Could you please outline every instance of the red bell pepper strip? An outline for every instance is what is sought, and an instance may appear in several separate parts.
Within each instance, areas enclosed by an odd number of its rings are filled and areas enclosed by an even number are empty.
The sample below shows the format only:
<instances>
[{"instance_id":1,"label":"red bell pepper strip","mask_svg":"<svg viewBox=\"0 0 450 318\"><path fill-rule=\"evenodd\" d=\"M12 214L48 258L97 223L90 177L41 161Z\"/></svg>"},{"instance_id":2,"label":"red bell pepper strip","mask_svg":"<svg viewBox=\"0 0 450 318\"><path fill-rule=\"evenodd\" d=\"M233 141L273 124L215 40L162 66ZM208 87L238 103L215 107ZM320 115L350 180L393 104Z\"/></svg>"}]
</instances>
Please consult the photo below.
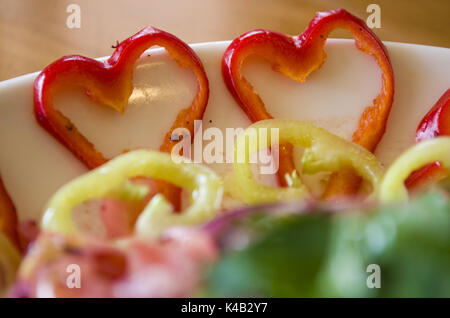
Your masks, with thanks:
<instances>
[{"instance_id":1,"label":"red bell pepper strip","mask_svg":"<svg viewBox=\"0 0 450 318\"><path fill-rule=\"evenodd\" d=\"M38 224L35 220L31 220L20 221L17 227L18 237L19 237L20 249L22 252L26 253L27 250L30 244L34 242L37 238L40 233L40 229Z\"/></svg>"},{"instance_id":2,"label":"red bell pepper strip","mask_svg":"<svg viewBox=\"0 0 450 318\"><path fill-rule=\"evenodd\" d=\"M14 206L13 202L8 194L0 175L0 232L4 233L17 247L20 247L18 233L17 234L18 220L16 210Z\"/></svg>"},{"instance_id":3,"label":"red bell pepper strip","mask_svg":"<svg viewBox=\"0 0 450 318\"><path fill-rule=\"evenodd\" d=\"M157 45L165 48L173 59L177 61L180 66L191 69L197 78L198 88L195 98L189 107L180 111L166 136L160 148L161 151L170 152L172 148L177 142L171 140L172 131L176 128L187 128L193 137L194 131L194 120L202 119L209 98L209 83L201 61L195 53L189 46L173 35L152 27L147 27L119 44L110 58L104 62L77 55L65 56L46 67L35 80L34 87L34 109L38 123L70 150L89 168L94 168L108 161L86 137L82 135L71 121L60 112L53 107L53 96L64 86L78 86L84 88L89 96L97 103L109 106L122 113L126 106L133 89L132 79L135 62L145 50L152 46ZM174 206L177 211L180 207L180 189L165 182L157 182L158 192L163 193Z\"/></svg>"},{"instance_id":4,"label":"red bell pepper strip","mask_svg":"<svg viewBox=\"0 0 450 318\"><path fill-rule=\"evenodd\" d=\"M416 142L418 142L439 136L446 135L450 135L450 89L448 89L434 105L421 121L418 126L416 133ZM438 162L434 162L425 166L422 168L413 172L404 183L411 190L417 189L444 177L448 175L448 170Z\"/></svg>"},{"instance_id":5,"label":"red bell pepper strip","mask_svg":"<svg viewBox=\"0 0 450 318\"><path fill-rule=\"evenodd\" d=\"M110 238L117 238L129 235L133 233L136 220L151 198L156 194L157 188L155 184L157 180L149 178L140 177L131 179L133 184L145 186L151 190L146 194L146 198L140 202L125 202L118 199L111 198L103 199L100 211L100 216L105 228L107 237Z\"/></svg>"},{"instance_id":6,"label":"red bell pepper strip","mask_svg":"<svg viewBox=\"0 0 450 318\"><path fill-rule=\"evenodd\" d=\"M355 44L358 49L374 57L382 71L382 88L380 93L374 100L373 105L366 108L360 118L357 130L353 134L352 141L364 147L373 152L384 133L393 100L394 88L394 78L393 71L387 51L382 43L363 21L342 9L317 13L305 31L297 36L289 36L271 31L258 29L245 33L234 40L224 54L222 62L222 71L225 83L239 105L253 122L272 118L259 95L255 92L253 87L245 78L242 73L242 65L249 56L260 56L267 60L271 63L274 70L299 82L304 82L309 74L320 67L324 63L326 56L324 49L325 42L330 32L337 28L342 28L350 31L355 39ZM351 170L345 170L333 174L323 196L328 197L356 192L360 183L360 178ZM286 186L286 174L291 174L295 168L292 156L292 146L283 144L280 148L280 162L278 174L278 178L281 185Z\"/></svg>"}]
</instances>

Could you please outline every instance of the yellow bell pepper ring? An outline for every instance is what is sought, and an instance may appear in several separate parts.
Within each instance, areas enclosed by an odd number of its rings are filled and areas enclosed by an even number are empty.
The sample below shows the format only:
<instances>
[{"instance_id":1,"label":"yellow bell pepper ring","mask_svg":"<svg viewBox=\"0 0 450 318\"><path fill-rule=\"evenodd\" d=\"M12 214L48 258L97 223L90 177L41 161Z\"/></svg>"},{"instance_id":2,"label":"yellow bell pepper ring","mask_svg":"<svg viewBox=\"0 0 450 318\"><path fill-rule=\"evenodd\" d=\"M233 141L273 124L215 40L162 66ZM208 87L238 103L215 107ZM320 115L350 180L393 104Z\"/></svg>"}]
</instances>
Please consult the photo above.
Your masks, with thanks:
<instances>
[{"instance_id":1,"label":"yellow bell pepper ring","mask_svg":"<svg viewBox=\"0 0 450 318\"><path fill-rule=\"evenodd\" d=\"M0 297L3 297L9 286L15 281L16 277L16 273L21 261L21 255L19 251L6 235L0 232L0 279Z\"/></svg>"},{"instance_id":2,"label":"yellow bell pepper ring","mask_svg":"<svg viewBox=\"0 0 450 318\"><path fill-rule=\"evenodd\" d=\"M63 186L49 201L42 219L42 230L57 232L64 234L75 234L76 228L71 216L74 207L89 200L104 197L114 192L114 189L127 189L123 185L129 178L137 176L150 177L167 181L191 191L193 200L191 205L179 214L173 214L171 209L159 208L171 205L161 196L156 196L150 201L145 209L145 222L140 222L140 233L144 232L142 224L144 223L152 236L157 236L168 227L174 225L191 225L206 221L213 217L218 210L222 199L223 187L221 179L209 168L188 162L184 158L174 162L170 154L155 151L137 150L119 156L97 168Z\"/></svg>"},{"instance_id":3,"label":"yellow bell pepper ring","mask_svg":"<svg viewBox=\"0 0 450 318\"><path fill-rule=\"evenodd\" d=\"M442 163L446 168L450 167L450 137L443 136L423 141L413 146L406 151L399 157L397 158L387 171L381 183L379 191L379 198L381 202L403 201L408 200L408 191L404 184L405 181L412 172L430 163L438 161Z\"/></svg>"},{"instance_id":4,"label":"yellow bell pepper ring","mask_svg":"<svg viewBox=\"0 0 450 318\"><path fill-rule=\"evenodd\" d=\"M235 147L234 173L236 184L244 201L252 204L304 198L311 196L296 173L288 177L295 179L291 182L293 186L285 188L276 188L260 184L254 179L249 161L250 156L257 151L270 147L276 144L291 144L305 148L302 160L302 173L311 174L321 171L337 171L345 167L353 167L359 175L370 182L375 190L378 186L384 173L382 165L372 153L361 146L345 140L331 133L308 122L292 120L271 119L257 122L248 127L238 138ZM272 129L278 129L278 140L272 140ZM257 137L257 142L247 142L255 133ZM263 136L267 136L266 140L261 140L261 134L265 128ZM237 160L244 155L246 160Z\"/></svg>"}]
</instances>

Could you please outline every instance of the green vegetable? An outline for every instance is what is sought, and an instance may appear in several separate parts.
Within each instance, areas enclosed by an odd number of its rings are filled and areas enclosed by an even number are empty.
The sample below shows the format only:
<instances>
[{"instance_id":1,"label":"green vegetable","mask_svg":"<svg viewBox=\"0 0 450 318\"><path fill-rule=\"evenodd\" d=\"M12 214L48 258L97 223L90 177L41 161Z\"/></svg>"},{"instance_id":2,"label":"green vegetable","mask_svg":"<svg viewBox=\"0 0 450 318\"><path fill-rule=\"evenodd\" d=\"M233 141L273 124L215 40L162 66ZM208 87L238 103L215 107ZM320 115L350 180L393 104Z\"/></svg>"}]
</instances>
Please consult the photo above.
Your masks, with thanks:
<instances>
[{"instance_id":1,"label":"green vegetable","mask_svg":"<svg viewBox=\"0 0 450 318\"><path fill-rule=\"evenodd\" d=\"M328 213L324 211L313 211L304 215L293 213L280 215L264 213L264 209L250 217L239 218L218 239L223 247L223 257L211 267L207 275L206 293L210 296L229 297L252 296L275 297L450 297L450 202L446 194L436 191L404 203L365 209L355 208L348 212ZM380 288L371 288L376 281L377 269L368 268L369 264L379 265Z\"/></svg>"}]
</instances>

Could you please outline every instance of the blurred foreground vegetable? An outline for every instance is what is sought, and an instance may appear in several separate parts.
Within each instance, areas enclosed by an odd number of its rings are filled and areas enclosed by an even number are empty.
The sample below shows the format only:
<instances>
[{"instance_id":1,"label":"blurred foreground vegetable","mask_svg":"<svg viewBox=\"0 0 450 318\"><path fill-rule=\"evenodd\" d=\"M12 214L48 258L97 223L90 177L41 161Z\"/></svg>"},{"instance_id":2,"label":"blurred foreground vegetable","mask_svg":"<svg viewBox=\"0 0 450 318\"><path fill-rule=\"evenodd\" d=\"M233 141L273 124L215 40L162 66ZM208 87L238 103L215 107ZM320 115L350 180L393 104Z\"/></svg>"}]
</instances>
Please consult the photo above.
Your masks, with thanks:
<instances>
[{"instance_id":1,"label":"blurred foreground vegetable","mask_svg":"<svg viewBox=\"0 0 450 318\"><path fill-rule=\"evenodd\" d=\"M316 202L296 202L248 207L225 214L203 226L189 229L175 228L169 229L157 240L138 237L112 242L89 238L42 233L22 263L19 273L19 278L10 295L16 297L182 297L190 296L231 297L251 296L282 297L450 297L450 199L443 191L435 191L402 204L377 206L343 205L322 205ZM81 264L81 289L67 288L66 281L68 274L66 270L69 264Z\"/></svg>"},{"instance_id":2,"label":"blurred foreground vegetable","mask_svg":"<svg viewBox=\"0 0 450 318\"><path fill-rule=\"evenodd\" d=\"M223 256L208 272L208 287L203 291L206 295L224 297L258 296L279 297L450 297L450 202L447 195L440 192L434 192L400 205L388 205L366 209L340 207L331 211L326 207L309 208L305 212L305 205L286 205L254 207L221 218L209 224L205 229L216 236ZM372 263L380 269L380 288L369 288L374 282Z\"/></svg>"}]
</instances>

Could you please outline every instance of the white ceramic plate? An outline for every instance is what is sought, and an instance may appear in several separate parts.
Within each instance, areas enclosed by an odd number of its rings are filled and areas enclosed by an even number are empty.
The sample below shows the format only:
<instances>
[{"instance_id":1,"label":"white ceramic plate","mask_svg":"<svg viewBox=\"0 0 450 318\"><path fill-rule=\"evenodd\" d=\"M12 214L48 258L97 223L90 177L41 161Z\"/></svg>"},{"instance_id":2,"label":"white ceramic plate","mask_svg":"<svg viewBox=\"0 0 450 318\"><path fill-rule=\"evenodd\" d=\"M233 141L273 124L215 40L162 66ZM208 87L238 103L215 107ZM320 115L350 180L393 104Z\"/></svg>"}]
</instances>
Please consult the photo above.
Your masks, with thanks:
<instances>
[{"instance_id":1,"label":"white ceramic plate","mask_svg":"<svg viewBox=\"0 0 450 318\"><path fill-rule=\"evenodd\" d=\"M135 87L124 116L109 108L94 104L81 90L71 90L57 96L56 105L105 156L111 157L120 153L124 150L145 147L157 149L179 110L191 104L196 88L195 78L189 70L179 68L162 49L152 49L142 56L135 67L134 80ZM326 46L327 60L321 69L311 74L305 83L300 84L272 71L269 65L263 61L253 60L246 64L245 73L274 117L311 121L349 140L363 108L370 104L381 88L381 74L374 59L356 49L352 40L328 40ZM20 219L39 218L46 201L61 185L88 170L74 156L36 123L33 113L32 86L37 72L0 83L0 172L7 189L16 205ZM397 43L386 43L396 76L394 102L386 133L375 154L386 165L390 164L395 157L413 143L416 126L422 117L450 85L450 49ZM222 55L229 42L214 42L192 45L204 64L210 83L210 98L203 122L203 129L213 126L222 129L248 126L249 121L228 92L222 80L220 64ZM231 167L226 164L213 164L212 168L222 173Z\"/></svg>"}]
</instances>

